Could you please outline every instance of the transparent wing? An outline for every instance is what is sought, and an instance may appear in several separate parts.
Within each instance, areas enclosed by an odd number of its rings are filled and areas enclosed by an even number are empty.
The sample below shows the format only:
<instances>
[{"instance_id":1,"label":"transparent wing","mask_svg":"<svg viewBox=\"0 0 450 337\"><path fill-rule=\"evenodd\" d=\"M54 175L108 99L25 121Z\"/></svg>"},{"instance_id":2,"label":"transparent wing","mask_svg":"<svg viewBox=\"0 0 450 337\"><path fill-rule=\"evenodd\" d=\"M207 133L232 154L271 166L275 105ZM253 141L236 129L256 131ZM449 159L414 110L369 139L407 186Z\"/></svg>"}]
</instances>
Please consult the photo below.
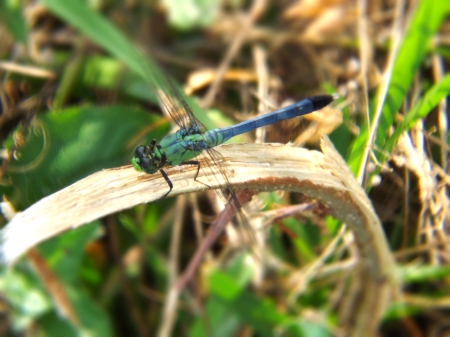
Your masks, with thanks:
<instances>
[{"instance_id":1,"label":"transparent wing","mask_svg":"<svg viewBox=\"0 0 450 337\"><path fill-rule=\"evenodd\" d=\"M213 165L202 165L201 169L209 172L208 177L213 177L210 179L216 179L218 173L223 177L226 184L223 188L215 190L219 198L226 205L231 202L236 208L235 223L237 224L243 245L251 245L257 242L254 230L250 224L247 217L244 214L235 192L228 178L229 170L225 160L219 152L213 149L207 149L199 155L203 157L208 156Z\"/></svg>"},{"instance_id":2,"label":"transparent wing","mask_svg":"<svg viewBox=\"0 0 450 337\"><path fill-rule=\"evenodd\" d=\"M201 134L207 131L205 127L195 116L187 103L181 90L172 80L161 71L153 72L151 78L149 77L155 88L157 94L162 105L166 111L180 128L185 130L189 133ZM225 205L232 202L237 209L236 218L242 229L243 240L247 244L255 242L256 240L254 233L247 219L243 213L239 202L227 176L228 172L227 166L222 155L218 152L212 149L208 149L199 154L198 159L209 157L209 162L215 163L212 165L201 164L200 170L207 170L207 176L211 179L217 179L217 175L222 175L227 185L220 190L216 190L218 196L223 201ZM159 69L154 66L154 70ZM201 161L205 163L208 161Z\"/></svg>"},{"instance_id":3,"label":"transparent wing","mask_svg":"<svg viewBox=\"0 0 450 337\"><path fill-rule=\"evenodd\" d=\"M166 111L172 118L179 127L195 133L202 133L206 132L206 128L204 126L194 115L191 109L184 98L182 93L168 78L162 87L157 88L156 91L161 103Z\"/></svg>"},{"instance_id":4,"label":"transparent wing","mask_svg":"<svg viewBox=\"0 0 450 337\"><path fill-rule=\"evenodd\" d=\"M197 120L192 112L192 110L186 102L185 96L181 90L176 84L162 69L152 58L143 53L138 56L143 60L140 63L141 68L137 70L146 80L147 83L151 85L152 88L158 96L161 104L167 112L181 129L189 130L195 125L200 132L206 131L202 123Z\"/></svg>"}]
</instances>

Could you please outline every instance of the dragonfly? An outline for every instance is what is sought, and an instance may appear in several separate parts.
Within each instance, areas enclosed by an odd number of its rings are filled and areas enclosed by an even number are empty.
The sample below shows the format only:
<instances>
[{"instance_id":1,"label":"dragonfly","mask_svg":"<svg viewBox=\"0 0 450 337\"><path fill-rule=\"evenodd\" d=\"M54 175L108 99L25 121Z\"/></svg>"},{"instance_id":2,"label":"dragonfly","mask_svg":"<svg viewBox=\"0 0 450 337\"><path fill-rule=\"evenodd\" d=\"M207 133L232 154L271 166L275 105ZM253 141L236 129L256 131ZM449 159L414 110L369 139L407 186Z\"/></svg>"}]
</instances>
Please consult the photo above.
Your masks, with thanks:
<instances>
[{"instance_id":1,"label":"dragonfly","mask_svg":"<svg viewBox=\"0 0 450 337\"><path fill-rule=\"evenodd\" d=\"M164 169L168 166L193 165L198 167L194 178L196 182L201 169L208 171L212 177L221 174L225 183L223 187L215 191L226 207L228 205L235 209L234 217L235 221L241 228L241 239L248 244L256 243L256 239L252 228L243 214L241 205L227 176L228 172L226 164L222 156L215 148L233 137L276 122L304 115L323 108L332 102L337 97L333 95L324 95L311 97L264 115L231 126L209 130L197 119L179 90L167 78L159 83L160 87L156 92L162 106L179 127L177 131L164 137L158 144L154 138L149 145L140 145L136 147L131 163L137 171L153 174L159 171L167 183L169 189L160 199L167 197L173 189L173 184ZM209 160L198 160L209 156ZM200 164L208 162L214 163L210 165Z\"/></svg>"},{"instance_id":2,"label":"dragonfly","mask_svg":"<svg viewBox=\"0 0 450 337\"><path fill-rule=\"evenodd\" d=\"M170 95L160 89L157 93L165 109L179 127L177 131L164 137L158 144L154 138L149 145L140 145L136 147L131 163L136 170L149 174L153 174L159 171L164 178L168 185L169 189L160 199L167 197L173 189L173 184L164 170L165 166L192 165L198 166L194 179L196 182L201 168L200 161L195 159L205 151L212 160L215 169L220 172L225 178L226 185L223 190L225 194L231 195L238 209L237 201L231 185L227 177L227 170L219 152L214 149L233 137L274 123L304 115L322 109L334 101L336 95L326 95L314 96L258 117L250 119L235 125L209 130L195 117L189 106L183 98L175 92Z\"/></svg>"}]
</instances>

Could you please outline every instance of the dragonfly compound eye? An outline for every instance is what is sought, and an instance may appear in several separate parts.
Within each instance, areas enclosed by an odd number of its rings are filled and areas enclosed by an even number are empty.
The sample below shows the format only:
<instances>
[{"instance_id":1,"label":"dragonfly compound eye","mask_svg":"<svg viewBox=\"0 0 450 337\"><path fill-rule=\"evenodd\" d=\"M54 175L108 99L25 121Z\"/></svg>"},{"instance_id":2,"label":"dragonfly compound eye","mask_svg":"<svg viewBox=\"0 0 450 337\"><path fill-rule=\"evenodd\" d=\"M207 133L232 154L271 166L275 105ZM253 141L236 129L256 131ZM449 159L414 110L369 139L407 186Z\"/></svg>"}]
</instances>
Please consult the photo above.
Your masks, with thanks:
<instances>
[{"instance_id":1,"label":"dragonfly compound eye","mask_svg":"<svg viewBox=\"0 0 450 337\"><path fill-rule=\"evenodd\" d=\"M138 146L135 150L135 157L140 158L144 157L145 147L142 145Z\"/></svg>"},{"instance_id":2,"label":"dragonfly compound eye","mask_svg":"<svg viewBox=\"0 0 450 337\"><path fill-rule=\"evenodd\" d=\"M140 162L139 165L142 170L143 171L149 174L152 174L156 172L157 170L154 164L151 159L147 157L142 157L144 158L140 158Z\"/></svg>"}]
</instances>

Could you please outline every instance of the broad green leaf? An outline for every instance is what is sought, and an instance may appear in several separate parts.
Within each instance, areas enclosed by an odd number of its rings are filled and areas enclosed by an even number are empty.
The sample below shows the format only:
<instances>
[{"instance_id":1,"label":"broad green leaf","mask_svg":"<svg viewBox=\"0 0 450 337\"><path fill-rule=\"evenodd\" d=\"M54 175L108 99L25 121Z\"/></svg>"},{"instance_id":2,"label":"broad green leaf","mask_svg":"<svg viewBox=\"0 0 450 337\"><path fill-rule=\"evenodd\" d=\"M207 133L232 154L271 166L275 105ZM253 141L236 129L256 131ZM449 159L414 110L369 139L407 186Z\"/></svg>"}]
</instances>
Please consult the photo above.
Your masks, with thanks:
<instances>
[{"instance_id":1,"label":"broad green leaf","mask_svg":"<svg viewBox=\"0 0 450 337\"><path fill-rule=\"evenodd\" d=\"M72 107L57 113L47 113L34 119L25 138L24 144L17 149L16 154L17 160L12 160L6 171L0 190L17 209L23 209L40 199L86 176L102 169L128 164L136 145L140 143L146 143L152 138L160 139L167 131L167 127L161 127L154 124L158 119L143 111L122 106L112 106L103 108L89 107Z\"/></svg>"},{"instance_id":2,"label":"broad green leaf","mask_svg":"<svg viewBox=\"0 0 450 337\"><path fill-rule=\"evenodd\" d=\"M208 299L205 308L206 315L197 319L191 327L189 334L190 337L223 337L234 336L242 323L241 322L238 315L222 304L224 303L213 297Z\"/></svg>"},{"instance_id":3,"label":"broad green leaf","mask_svg":"<svg viewBox=\"0 0 450 337\"><path fill-rule=\"evenodd\" d=\"M85 248L88 243L99 236L99 222L94 222L94 223L76 228L44 242L39 246L39 250L42 254L49 266L58 277L64 282L69 284L78 280L80 265L85 252Z\"/></svg>"},{"instance_id":4,"label":"broad green leaf","mask_svg":"<svg viewBox=\"0 0 450 337\"><path fill-rule=\"evenodd\" d=\"M99 307L88 293L77 286L67 287L69 298L80 320L81 329L77 329L78 336L100 336L104 337L113 336L112 324L109 318L103 309Z\"/></svg>"},{"instance_id":5,"label":"broad green leaf","mask_svg":"<svg viewBox=\"0 0 450 337\"><path fill-rule=\"evenodd\" d=\"M250 279L251 275L245 262L245 253L235 259L232 264L225 269L225 271L216 270L209 276L208 287L211 294L206 305L205 317L199 317L193 325L190 332L189 336L227 336L232 335L235 330L241 326L246 325L250 325L254 330L258 332L258 336L272 336L277 326L289 322L288 317L277 311L272 302L268 299L260 299L246 289Z\"/></svg>"},{"instance_id":6,"label":"broad green leaf","mask_svg":"<svg viewBox=\"0 0 450 337\"><path fill-rule=\"evenodd\" d=\"M113 336L112 324L104 311L99 308L92 298L81 288L65 285L65 290L69 298L70 304L74 310L79 321L76 327L71 324L63 317L55 312L49 313L37 321L39 328L40 336L56 337L65 336L73 337L96 336L100 336L104 337Z\"/></svg>"},{"instance_id":7,"label":"broad green leaf","mask_svg":"<svg viewBox=\"0 0 450 337\"><path fill-rule=\"evenodd\" d=\"M78 337L77 329L55 311L51 311L44 315L38 320L39 324L39 336L46 337L57 337L61 336L68 337Z\"/></svg>"},{"instance_id":8,"label":"broad green leaf","mask_svg":"<svg viewBox=\"0 0 450 337\"><path fill-rule=\"evenodd\" d=\"M24 330L38 318L45 313L51 310L52 304L39 281L34 274L31 274L29 270L20 271L19 268L7 268L2 267L0 273L0 293L7 296L9 308L12 318L13 328L18 331ZM19 264L20 267L24 266Z\"/></svg>"},{"instance_id":9,"label":"broad green leaf","mask_svg":"<svg viewBox=\"0 0 450 337\"><path fill-rule=\"evenodd\" d=\"M248 291L235 281L234 277L219 271L215 271L209 278L209 288L212 295L221 301L223 305L227 307L229 311L237 315L242 321L242 323L250 325L263 336L271 336L274 330L278 325L282 325L288 322L288 317L278 311L272 302L268 299L256 297L255 295Z\"/></svg>"}]
</instances>

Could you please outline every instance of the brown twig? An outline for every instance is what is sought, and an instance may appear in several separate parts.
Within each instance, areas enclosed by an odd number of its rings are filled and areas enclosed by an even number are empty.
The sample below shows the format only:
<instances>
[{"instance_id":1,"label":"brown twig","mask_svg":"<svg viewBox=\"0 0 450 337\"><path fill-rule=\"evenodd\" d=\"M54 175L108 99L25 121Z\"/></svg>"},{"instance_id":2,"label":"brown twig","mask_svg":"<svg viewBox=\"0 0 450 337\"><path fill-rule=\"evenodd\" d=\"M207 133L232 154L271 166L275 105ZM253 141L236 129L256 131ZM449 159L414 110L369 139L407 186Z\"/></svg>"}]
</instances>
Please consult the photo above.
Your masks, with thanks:
<instances>
[{"instance_id":1,"label":"brown twig","mask_svg":"<svg viewBox=\"0 0 450 337\"><path fill-rule=\"evenodd\" d=\"M214 100L215 96L224 76L232 61L235 56L245 40L252 26L259 16L263 13L266 6L266 0L254 0L250 11L246 17L244 22L238 34L228 49L219 67L215 77L207 93L203 99L201 104L202 108L207 109L211 105Z\"/></svg>"},{"instance_id":2,"label":"brown twig","mask_svg":"<svg viewBox=\"0 0 450 337\"><path fill-rule=\"evenodd\" d=\"M176 287L180 292L192 278L206 252L214 243L222 233L226 225L233 217L237 210L233 202L229 202L224 209L216 219L211 226L211 230L209 230L207 235L191 259L187 267L178 281ZM252 190L245 189L236 194L237 199L240 205L242 205L250 201L255 192Z\"/></svg>"}]
</instances>

